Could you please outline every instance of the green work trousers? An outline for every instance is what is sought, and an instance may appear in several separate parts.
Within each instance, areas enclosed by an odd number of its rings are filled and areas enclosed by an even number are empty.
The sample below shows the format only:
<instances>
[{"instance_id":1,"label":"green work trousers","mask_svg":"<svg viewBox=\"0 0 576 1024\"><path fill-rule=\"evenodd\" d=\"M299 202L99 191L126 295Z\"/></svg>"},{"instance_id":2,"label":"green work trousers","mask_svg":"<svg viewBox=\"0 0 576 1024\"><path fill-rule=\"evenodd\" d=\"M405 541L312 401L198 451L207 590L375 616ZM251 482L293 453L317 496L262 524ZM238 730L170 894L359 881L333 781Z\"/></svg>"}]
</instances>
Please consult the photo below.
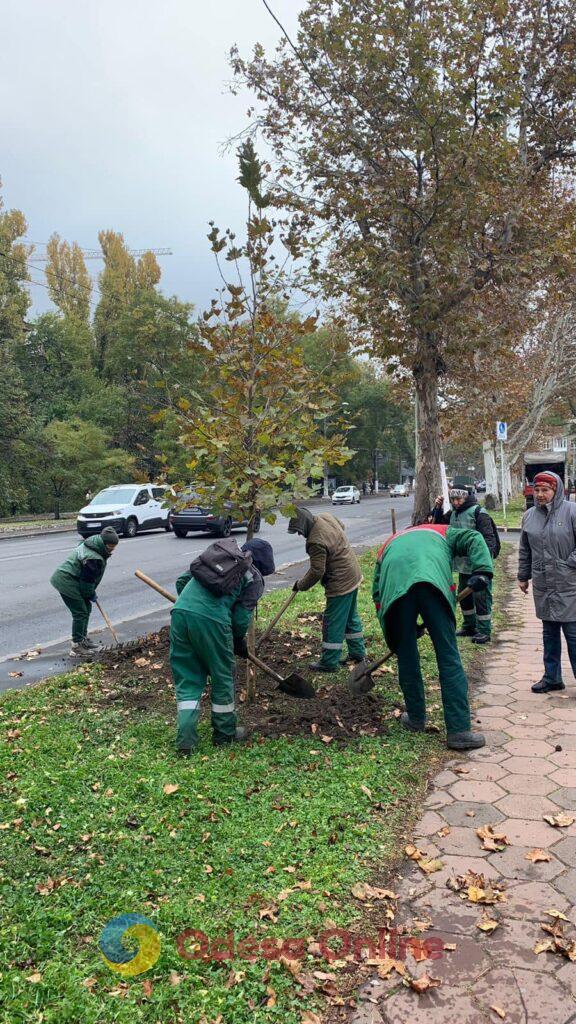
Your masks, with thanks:
<instances>
[{"instance_id":1,"label":"green work trousers","mask_svg":"<svg viewBox=\"0 0 576 1024\"><path fill-rule=\"evenodd\" d=\"M323 637L321 663L332 668L338 666L343 652L344 641L346 641L350 657L361 661L366 655L362 625L357 609L358 588L349 594L333 597L328 597L323 617L322 632Z\"/></svg>"},{"instance_id":2,"label":"green work trousers","mask_svg":"<svg viewBox=\"0 0 576 1024\"><path fill-rule=\"evenodd\" d=\"M416 628L418 616L422 618L433 644L438 666L443 708L447 732L454 733L469 730L471 725L467 678L462 665L456 639L454 618L444 597L433 585L426 583L417 583L401 598L394 603L388 612L387 621L388 634L393 640L397 654L399 680L409 718L421 724L426 718L425 692L418 649Z\"/></svg>"},{"instance_id":3,"label":"green work trousers","mask_svg":"<svg viewBox=\"0 0 576 1024\"><path fill-rule=\"evenodd\" d=\"M59 590L60 596L72 614L72 641L76 643L81 641L87 636L89 619L92 608L92 602L81 594L78 589L72 585L64 591Z\"/></svg>"},{"instance_id":4,"label":"green work trousers","mask_svg":"<svg viewBox=\"0 0 576 1024\"><path fill-rule=\"evenodd\" d=\"M479 633L491 637L492 589L492 580L488 588L468 595L461 603L461 608L463 615L463 627L468 635ZM459 591L467 587L471 574L459 574Z\"/></svg>"},{"instance_id":5,"label":"green work trousers","mask_svg":"<svg viewBox=\"0 0 576 1024\"><path fill-rule=\"evenodd\" d=\"M175 609L171 615L170 640L170 662L174 680L177 702L177 749L190 751L196 747L198 740L197 728L200 715L200 703L209 675L211 680L212 712L211 717L214 743L218 745L230 742L235 738L236 720L234 690L234 658L232 632L227 624L182 609Z\"/></svg>"}]
</instances>

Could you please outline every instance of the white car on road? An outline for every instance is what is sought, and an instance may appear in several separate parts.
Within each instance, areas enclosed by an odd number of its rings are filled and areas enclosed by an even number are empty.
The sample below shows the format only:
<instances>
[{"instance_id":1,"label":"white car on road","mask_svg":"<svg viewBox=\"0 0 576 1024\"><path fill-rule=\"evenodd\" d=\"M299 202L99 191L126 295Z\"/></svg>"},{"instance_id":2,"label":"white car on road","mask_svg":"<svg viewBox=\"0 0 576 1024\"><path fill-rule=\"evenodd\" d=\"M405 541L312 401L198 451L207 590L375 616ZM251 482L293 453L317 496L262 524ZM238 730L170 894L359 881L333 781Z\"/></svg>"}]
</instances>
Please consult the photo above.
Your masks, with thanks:
<instances>
[{"instance_id":1,"label":"white car on road","mask_svg":"<svg viewBox=\"0 0 576 1024\"><path fill-rule=\"evenodd\" d=\"M148 484L125 484L108 487L97 493L86 506L81 509L77 517L77 531L84 538L100 532L105 526L112 526L118 534L128 537L134 537L140 531L155 529L170 530L169 514L170 510L169 505L164 503L172 494L171 487Z\"/></svg>"},{"instance_id":2,"label":"white car on road","mask_svg":"<svg viewBox=\"0 0 576 1024\"><path fill-rule=\"evenodd\" d=\"M332 504L352 504L360 502L361 498L359 489L353 486L339 486L334 492L332 496Z\"/></svg>"},{"instance_id":3,"label":"white car on road","mask_svg":"<svg viewBox=\"0 0 576 1024\"><path fill-rule=\"evenodd\" d=\"M402 483L393 486L390 490L390 497L408 497L410 492L408 484Z\"/></svg>"}]
</instances>

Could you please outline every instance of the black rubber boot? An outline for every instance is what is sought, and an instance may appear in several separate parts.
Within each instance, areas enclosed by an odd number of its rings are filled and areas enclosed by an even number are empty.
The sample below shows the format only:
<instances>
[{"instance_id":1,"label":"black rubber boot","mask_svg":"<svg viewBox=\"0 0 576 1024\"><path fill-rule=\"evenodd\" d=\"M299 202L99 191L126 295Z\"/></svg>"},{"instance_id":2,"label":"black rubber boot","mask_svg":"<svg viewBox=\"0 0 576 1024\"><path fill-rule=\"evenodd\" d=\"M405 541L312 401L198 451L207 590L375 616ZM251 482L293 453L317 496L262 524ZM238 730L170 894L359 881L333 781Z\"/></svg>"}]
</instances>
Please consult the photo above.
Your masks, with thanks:
<instances>
[{"instance_id":1,"label":"black rubber boot","mask_svg":"<svg viewBox=\"0 0 576 1024\"><path fill-rule=\"evenodd\" d=\"M556 691L561 691L565 689L565 684L561 681L554 681L550 680L544 675L538 682L532 685L531 690L535 693L546 693Z\"/></svg>"},{"instance_id":2,"label":"black rubber boot","mask_svg":"<svg viewBox=\"0 0 576 1024\"><path fill-rule=\"evenodd\" d=\"M417 732L421 732L425 731L426 726L426 722L416 722L411 720L407 712L403 712L400 717L400 722L404 728L410 731Z\"/></svg>"},{"instance_id":3,"label":"black rubber boot","mask_svg":"<svg viewBox=\"0 0 576 1024\"><path fill-rule=\"evenodd\" d=\"M339 662L341 666L345 666L349 664L356 665L360 664L367 659L363 658L357 658L349 655L343 658Z\"/></svg>"},{"instance_id":4,"label":"black rubber boot","mask_svg":"<svg viewBox=\"0 0 576 1024\"><path fill-rule=\"evenodd\" d=\"M238 726L236 728L235 734L231 736L219 736L213 739L214 746L220 746L229 745L235 743L244 743L250 738L250 732L246 727Z\"/></svg>"},{"instance_id":5,"label":"black rubber boot","mask_svg":"<svg viewBox=\"0 0 576 1024\"><path fill-rule=\"evenodd\" d=\"M451 749L461 750L476 749L484 746L486 742L485 737L480 732L464 731L447 735L447 746Z\"/></svg>"},{"instance_id":6,"label":"black rubber boot","mask_svg":"<svg viewBox=\"0 0 576 1024\"><path fill-rule=\"evenodd\" d=\"M183 758L188 758L192 756L192 755L196 753L196 748L180 748L176 750L177 756Z\"/></svg>"},{"instance_id":7,"label":"black rubber boot","mask_svg":"<svg viewBox=\"0 0 576 1024\"><path fill-rule=\"evenodd\" d=\"M466 637L471 638L475 635L473 631L466 628L467 627L463 627L455 633L457 637Z\"/></svg>"},{"instance_id":8,"label":"black rubber boot","mask_svg":"<svg viewBox=\"0 0 576 1024\"><path fill-rule=\"evenodd\" d=\"M332 667L324 665L321 661L316 663L312 663L309 667L312 672L336 673L338 671L338 667Z\"/></svg>"},{"instance_id":9,"label":"black rubber boot","mask_svg":"<svg viewBox=\"0 0 576 1024\"><path fill-rule=\"evenodd\" d=\"M472 642L478 645L482 645L490 643L491 639L490 635L482 633L475 633L471 638Z\"/></svg>"}]
</instances>

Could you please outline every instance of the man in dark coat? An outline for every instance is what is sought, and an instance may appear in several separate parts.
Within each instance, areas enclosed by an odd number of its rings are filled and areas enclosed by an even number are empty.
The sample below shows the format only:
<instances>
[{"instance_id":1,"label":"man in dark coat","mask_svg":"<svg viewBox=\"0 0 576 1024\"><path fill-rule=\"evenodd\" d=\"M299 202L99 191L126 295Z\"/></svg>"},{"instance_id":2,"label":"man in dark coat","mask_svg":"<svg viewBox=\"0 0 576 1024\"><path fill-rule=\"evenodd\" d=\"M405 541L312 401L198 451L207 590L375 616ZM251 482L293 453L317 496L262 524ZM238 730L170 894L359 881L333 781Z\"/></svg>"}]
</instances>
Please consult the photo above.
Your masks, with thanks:
<instances>
[{"instance_id":1,"label":"man in dark coat","mask_svg":"<svg viewBox=\"0 0 576 1024\"><path fill-rule=\"evenodd\" d=\"M536 615L543 623L543 643L544 677L532 686L532 692L541 693L565 689L561 668L561 632L565 637L572 670L576 676L576 504L565 500L562 479L554 472L541 472L534 477L534 506L526 511L523 518L519 549L518 584L523 593L527 594L531 578Z\"/></svg>"}]
</instances>

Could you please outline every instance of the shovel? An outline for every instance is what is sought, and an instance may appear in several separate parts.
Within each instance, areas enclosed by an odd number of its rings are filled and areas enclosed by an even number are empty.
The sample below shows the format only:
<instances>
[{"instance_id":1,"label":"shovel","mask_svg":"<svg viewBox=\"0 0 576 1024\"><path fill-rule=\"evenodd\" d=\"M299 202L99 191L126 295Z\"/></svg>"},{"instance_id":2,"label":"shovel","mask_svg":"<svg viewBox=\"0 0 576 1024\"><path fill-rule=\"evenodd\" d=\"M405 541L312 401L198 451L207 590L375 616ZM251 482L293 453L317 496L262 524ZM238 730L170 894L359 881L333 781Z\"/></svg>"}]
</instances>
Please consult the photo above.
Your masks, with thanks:
<instances>
[{"instance_id":1,"label":"shovel","mask_svg":"<svg viewBox=\"0 0 576 1024\"><path fill-rule=\"evenodd\" d=\"M291 673L285 678L273 670L253 654L249 652L248 660L279 684L278 689L291 696L298 697L304 699L309 699L315 696L315 688L303 676L295 672ZM175 597L149 577L137 569L135 575L142 581L173 603L177 601Z\"/></svg>"},{"instance_id":2,"label":"shovel","mask_svg":"<svg viewBox=\"0 0 576 1024\"><path fill-rule=\"evenodd\" d=\"M255 648L257 652L271 634L275 626L288 608L296 596L297 591L292 591L287 599L283 604L280 609L258 641Z\"/></svg>"},{"instance_id":3,"label":"shovel","mask_svg":"<svg viewBox=\"0 0 576 1024\"><path fill-rule=\"evenodd\" d=\"M367 693L374 687L375 683L371 674L394 656L394 652L389 652L379 659L371 663L365 661L356 666L349 674L348 685L350 692L356 696ZM461 601L474 591L469 587L465 587L457 596L457 600ZM425 626L417 626L417 636L418 638L424 634L425 630Z\"/></svg>"},{"instance_id":4,"label":"shovel","mask_svg":"<svg viewBox=\"0 0 576 1024\"><path fill-rule=\"evenodd\" d=\"M98 600L96 600L95 603L107 626L112 635L115 642L118 647L120 644L119 638L111 622L103 608Z\"/></svg>"}]
</instances>

